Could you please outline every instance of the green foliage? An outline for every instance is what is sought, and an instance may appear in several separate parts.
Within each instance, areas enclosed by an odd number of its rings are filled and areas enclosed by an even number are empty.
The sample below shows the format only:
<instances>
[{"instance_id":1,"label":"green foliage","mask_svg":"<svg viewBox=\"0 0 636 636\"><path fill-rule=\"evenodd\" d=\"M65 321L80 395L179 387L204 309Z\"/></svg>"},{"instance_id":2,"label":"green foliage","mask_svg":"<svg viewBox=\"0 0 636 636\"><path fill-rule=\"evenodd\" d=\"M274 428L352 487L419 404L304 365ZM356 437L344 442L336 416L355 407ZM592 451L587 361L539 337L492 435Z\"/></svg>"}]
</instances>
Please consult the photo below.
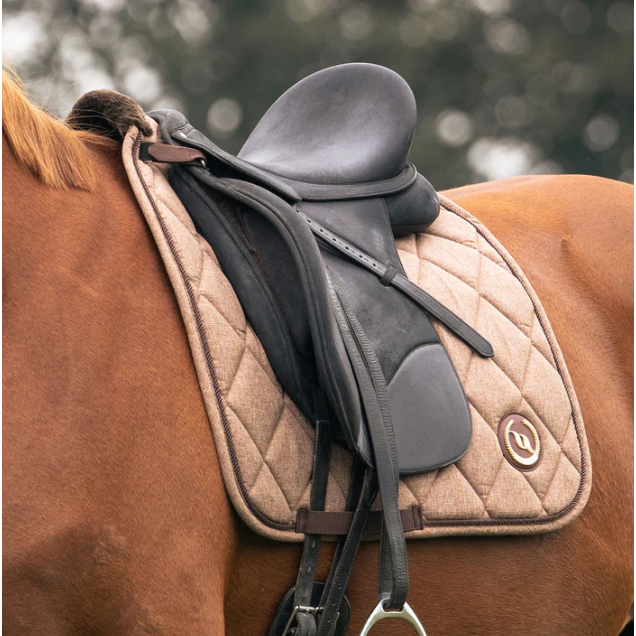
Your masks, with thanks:
<instances>
[{"instance_id":1,"label":"green foliage","mask_svg":"<svg viewBox=\"0 0 636 636\"><path fill-rule=\"evenodd\" d=\"M353 2L341 0L228 0L213 2L206 0L4 0L4 59L15 64L38 98L61 115L81 93L94 88L113 88L129 94L147 109L169 105L185 111L192 122L228 150L236 151L269 105L295 81L322 67L352 61L374 62L394 69L411 84L418 102L419 124L411 159L438 189L525 173L575 172L633 181L633 5L627 2L586 2L567 0L408 0Z\"/></svg>"}]
</instances>

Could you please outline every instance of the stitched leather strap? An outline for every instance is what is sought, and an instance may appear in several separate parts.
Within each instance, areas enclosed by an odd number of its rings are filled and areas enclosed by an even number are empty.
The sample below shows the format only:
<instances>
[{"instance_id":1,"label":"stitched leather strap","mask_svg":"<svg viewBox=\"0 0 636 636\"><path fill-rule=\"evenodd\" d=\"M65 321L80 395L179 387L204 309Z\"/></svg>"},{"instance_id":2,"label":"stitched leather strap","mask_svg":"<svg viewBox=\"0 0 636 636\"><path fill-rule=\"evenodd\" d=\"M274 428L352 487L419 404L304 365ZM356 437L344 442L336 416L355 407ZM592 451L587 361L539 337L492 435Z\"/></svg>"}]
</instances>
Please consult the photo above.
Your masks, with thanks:
<instances>
[{"instance_id":1,"label":"stitched leather strap","mask_svg":"<svg viewBox=\"0 0 636 636\"><path fill-rule=\"evenodd\" d=\"M330 426L325 396L321 389L315 386L314 397L316 409L316 416L314 462L310 500L310 505L313 510L321 511L325 508L331 452L331 445ZM294 598L294 606L299 607L310 607L311 599L320 549L321 539L319 534L306 533ZM297 616L296 636L314 636L316 632L316 613L307 614L300 611Z\"/></svg>"},{"instance_id":2,"label":"stitched leather strap","mask_svg":"<svg viewBox=\"0 0 636 636\"><path fill-rule=\"evenodd\" d=\"M142 143L140 146L140 152L139 156L142 161L151 161L160 163L181 164L188 164L201 166L205 166L205 156L203 152L193 148L162 143Z\"/></svg>"},{"instance_id":3,"label":"stitched leather strap","mask_svg":"<svg viewBox=\"0 0 636 636\"><path fill-rule=\"evenodd\" d=\"M339 543L321 601L321 605L324 609L318 624L318 636L333 636L336 629L339 609L346 589L365 529L370 509L377 494L377 480L374 470L363 467L362 462L357 462L354 469L358 473L353 475L349 498L356 492L358 496L350 530L344 542Z\"/></svg>"},{"instance_id":4,"label":"stitched leather strap","mask_svg":"<svg viewBox=\"0 0 636 636\"><path fill-rule=\"evenodd\" d=\"M308 509L300 509L297 514L296 521L296 532L334 536L345 535L349 532L355 512L347 511L316 511ZM420 507L415 506L399 510L403 528L404 533L420 530L424 527ZM379 535L381 531L382 511L374 511L369 514L365 535Z\"/></svg>"},{"instance_id":5,"label":"stitched leather strap","mask_svg":"<svg viewBox=\"0 0 636 636\"><path fill-rule=\"evenodd\" d=\"M348 354L355 371L373 445L376 473L383 506L382 512L387 545L390 556L390 565L387 572L387 560L380 561L380 579L387 583L383 588L382 597L388 597L388 608L403 608L408 592L408 568L406 547L399 510L399 474L396 443L388 400L386 382L379 363L366 335L343 293L339 291L333 280L328 276L333 302L334 312Z\"/></svg>"},{"instance_id":6,"label":"stitched leather strap","mask_svg":"<svg viewBox=\"0 0 636 636\"><path fill-rule=\"evenodd\" d=\"M373 273L377 275L383 285L392 285L410 298L443 324L457 336L483 357L491 357L495 354L492 345L472 327L430 295L399 273L395 272L393 267L384 265L350 243L336 235L316 221L311 219L298 210L299 214L305 219L308 225L317 238L327 243L352 260L358 263Z\"/></svg>"}]
</instances>

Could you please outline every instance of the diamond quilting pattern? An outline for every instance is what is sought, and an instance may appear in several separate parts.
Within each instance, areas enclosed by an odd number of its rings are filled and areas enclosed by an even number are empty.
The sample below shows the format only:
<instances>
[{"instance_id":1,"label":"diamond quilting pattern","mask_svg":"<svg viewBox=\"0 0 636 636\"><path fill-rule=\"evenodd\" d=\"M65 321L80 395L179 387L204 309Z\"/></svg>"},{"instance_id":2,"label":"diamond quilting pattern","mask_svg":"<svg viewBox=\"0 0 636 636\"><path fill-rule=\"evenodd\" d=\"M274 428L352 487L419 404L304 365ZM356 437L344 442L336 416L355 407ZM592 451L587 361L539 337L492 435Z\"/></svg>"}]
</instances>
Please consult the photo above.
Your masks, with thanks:
<instances>
[{"instance_id":1,"label":"diamond quilting pattern","mask_svg":"<svg viewBox=\"0 0 636 636\"><path fill-rule=\"evenodd\" d=\"M411 536L533 531L530 522L561 513L579 497L578 511L585 503L581 462L587 448L576 402L551 329L539 317L538 301L509 255L477 221L445 199L440 217L426 234L406 237L397 244L408 277L455 311L493 343L496 355L488 361L477 356L440 325L437 329L463 383L473 418L473 438L466 455L455 464L423 475L405 477L400 486L400 506L419 505L426 526ZM157 167L132 163L132 150L137 131L133 129L124 142L124 161L130 180L163 258L183 315L228 491L239 513L252 528L271 538L294 542L303 538L293 530L297 509L308 506L311 475L313 429L277 383L262 347L245 319L240 303L208 244L197 234L187 214ZM542 439L543 457L536 470L523 474L504 460L496 435L500 418L513 411L523 413L535 423ZM352 458L343 448L333 448L327 510L343 510ZM213 367L217 385L210 379ZM151 191L148 197L142 178Z\"/></svg>"}]
</instances>

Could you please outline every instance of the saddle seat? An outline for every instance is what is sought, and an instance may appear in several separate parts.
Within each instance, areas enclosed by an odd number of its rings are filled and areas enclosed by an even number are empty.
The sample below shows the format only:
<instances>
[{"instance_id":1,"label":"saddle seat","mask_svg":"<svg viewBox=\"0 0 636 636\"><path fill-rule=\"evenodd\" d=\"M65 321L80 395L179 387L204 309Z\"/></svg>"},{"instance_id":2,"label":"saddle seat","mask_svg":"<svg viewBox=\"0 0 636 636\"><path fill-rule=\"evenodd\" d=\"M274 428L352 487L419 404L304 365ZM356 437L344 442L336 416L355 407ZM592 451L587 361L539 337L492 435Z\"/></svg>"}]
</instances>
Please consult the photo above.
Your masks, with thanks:
<instances>
[{"instance_id":1,"label":"saddle seat","mask_svg":"<svg viewBox=\"0 0 636 636\"><path fill-rule=\"evenodd\" d=\"M271 106L256 127L237 156L223 150L194 128L181 113L169 109L153 111L152 115L161 126L163 138L179 140L206 153L209 168L219 176L253 180L292 201L334 201L378 197L384 198L393 235L397 237L425 231L439 215L439 201L434 187L407 161L416 123L415 98L406 81L389 69L368 63L356 63L333 67L314 73L289 89Z\"/></svg>"},{"instance_id":2,"label":"saddle seat","mask_svg":"<svg viewBox=\"0 0 636 636\"><path fill-rule=\"evenodd\" d=\"M416 122L416 106L413 94L401 77L389 69L371 64L350 64L319 71L302 80L288 90L271 106L251 134L238 155L240 159L280 177L308 184L347 185L386 181L395 178L409 168L407 160Z\"/></svg>"}]
</instances>

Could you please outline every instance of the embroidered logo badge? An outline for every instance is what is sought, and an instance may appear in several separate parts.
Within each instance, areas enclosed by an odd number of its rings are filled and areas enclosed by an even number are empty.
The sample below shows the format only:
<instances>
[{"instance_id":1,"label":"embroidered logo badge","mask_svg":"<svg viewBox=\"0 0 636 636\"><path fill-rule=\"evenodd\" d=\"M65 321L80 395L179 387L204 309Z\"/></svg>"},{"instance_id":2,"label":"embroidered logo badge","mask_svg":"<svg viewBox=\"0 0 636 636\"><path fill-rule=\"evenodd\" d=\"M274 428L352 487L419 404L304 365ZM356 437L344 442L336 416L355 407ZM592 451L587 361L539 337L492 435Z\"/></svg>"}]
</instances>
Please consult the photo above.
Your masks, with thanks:
<instances>
[{"instance_id":1,"label":"embroidered logo badge","mask_svg":"<svg viewBox=\"0 0 636 636\"><path fill-rule=\"evenodd\" d=\"M511 414L504 417L499 424L498 437L504 456L512 466L520 470L533 470L538 465L541 458L541 441L536 427L526 418L518 414Z\"/></svg>"}]
</instances>

